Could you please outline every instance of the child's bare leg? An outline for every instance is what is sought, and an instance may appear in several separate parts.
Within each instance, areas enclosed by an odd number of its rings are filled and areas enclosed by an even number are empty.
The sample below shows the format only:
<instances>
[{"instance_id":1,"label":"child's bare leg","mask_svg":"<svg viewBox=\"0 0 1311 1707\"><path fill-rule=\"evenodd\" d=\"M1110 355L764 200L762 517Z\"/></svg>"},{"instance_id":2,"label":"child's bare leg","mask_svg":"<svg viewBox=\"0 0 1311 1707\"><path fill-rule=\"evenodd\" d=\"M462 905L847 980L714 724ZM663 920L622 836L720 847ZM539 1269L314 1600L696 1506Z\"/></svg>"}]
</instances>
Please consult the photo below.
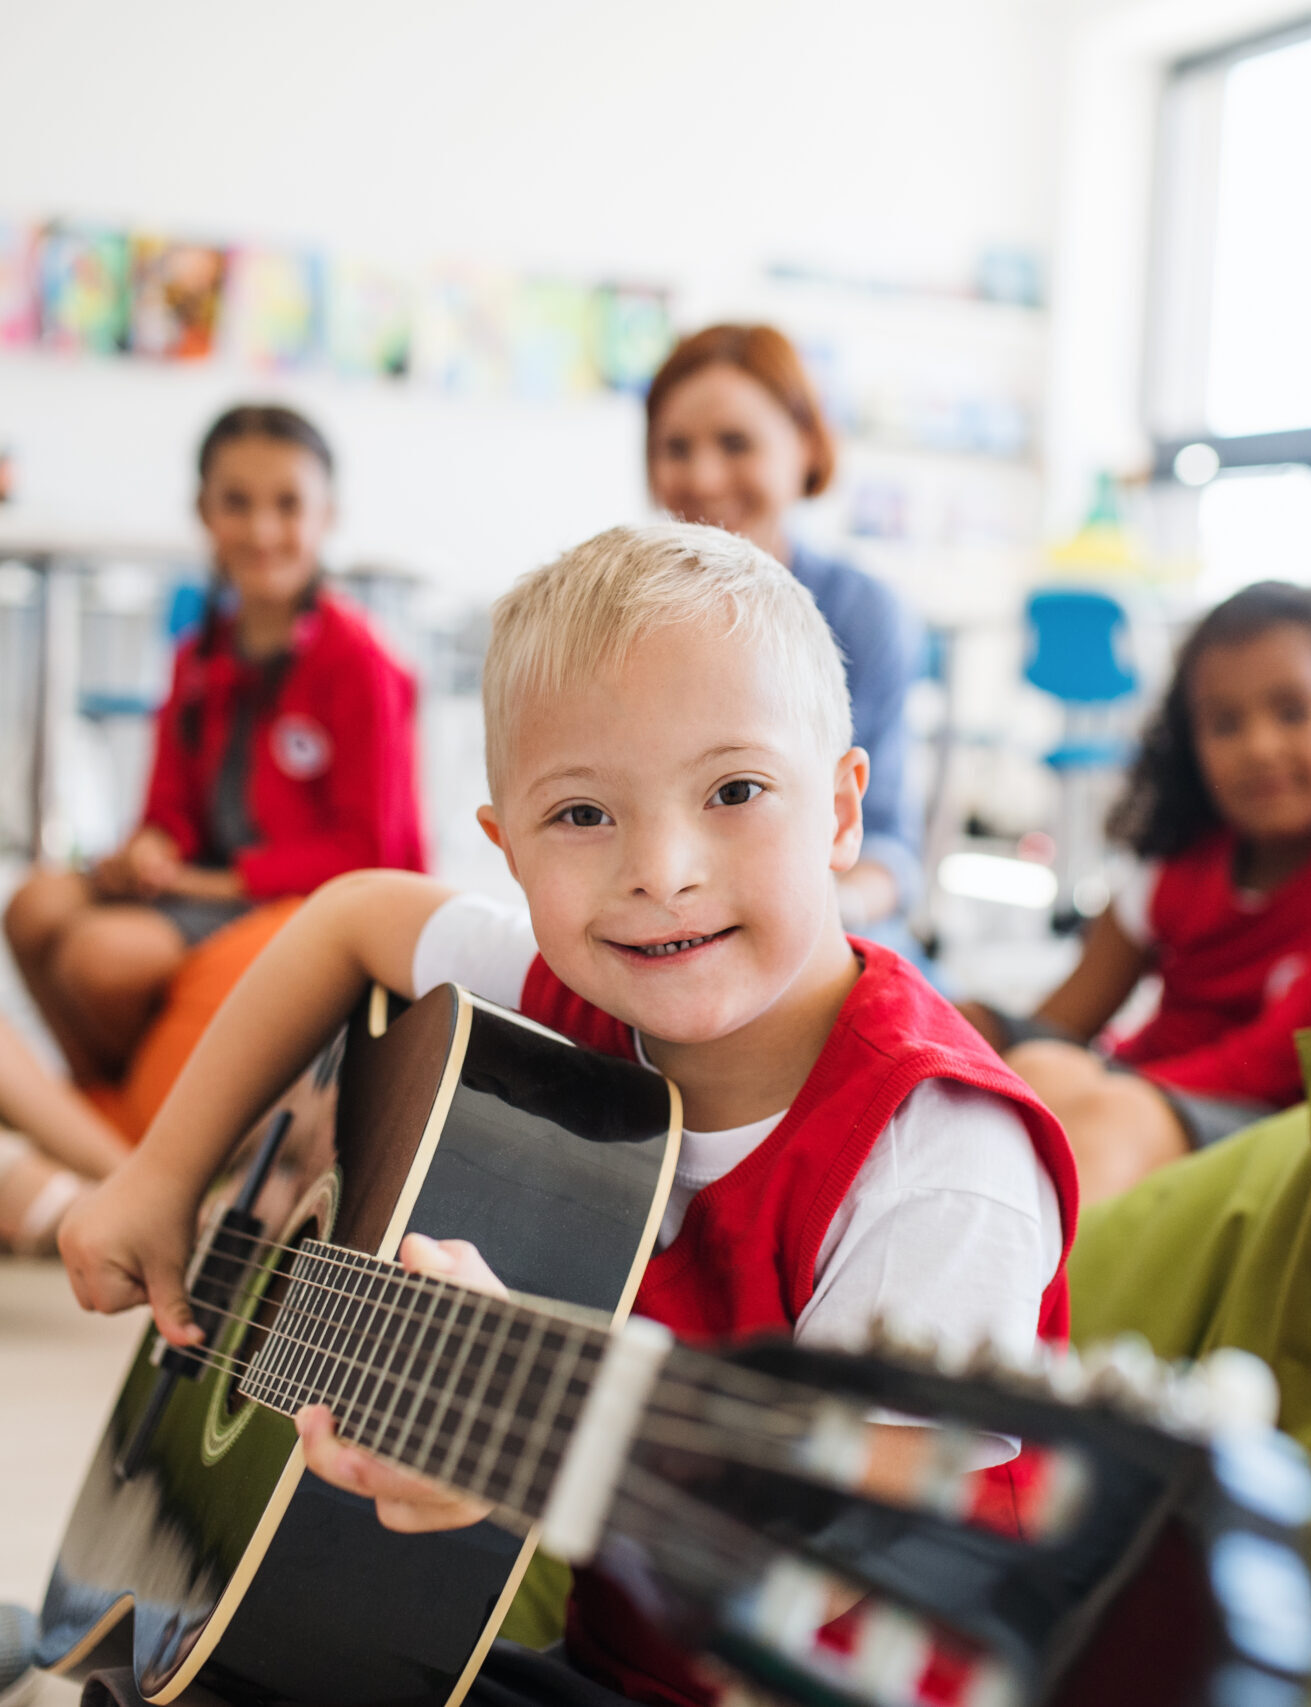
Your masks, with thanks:
<instances>
[{"instance_id":1,"label":"child's bare leg","mask_svg":"<svg viewBox=\"0 0 1311 1707\"><path fill-rule=\"evenodd\" d=\"M1111 1072L1088 1050L1060 1042L1035 1041L1020 1044L1007 1053L1006 1060L1063 1123L1075 1157L1082 1201L1089 1204L1124 1191L1157 1168L1188 1153L1187 1135L1162 1093L1148 1081L1129 1074Z\"/></svg>"},{"instance_id":2,"label":"child's bare leg","mask_svg":"<svg viewBox=\"0 0 1311 1707\"><path fill-rule=\"evenodd\" d=\"M0 1249L26 1255L54 1254L56 1234L64 1213L73 1201L89 1188L88 1182L72 1172L62 1169L37 1151L22 1136L0 1130Z\"/></svg>"},{"instance_id":3,"label":"child's bare leg","mask_svg":"<svg viewBox=\"0 0 1311 1707\"><path fill-rule=\"evenodd\" d=\"M74 919L96 904L90 882L79 873L38 868L32 872L11 898L4 916L4 930L23 981L68 1061L75 1080L84 1083L97 1077L101 1066L83 1037L80 1022L51 968L59 941Z\"/></svg>"},{"instance_id":4,"label":"child's bare leg","mask_svg":"<svg viewBox=\"0 0 1311 1707\"><path fill-rule=\"evenodd\" d=\"M73 1017L84 1047L100 1075L115 1075L122 1069L186 954L186 943L180 931L166 916L147 907L118 904L91 908L74 918L63 932L54 952L50 973Z\"/></svg>"},{"instance_id":5,"label":"child's bare leg","mask_svg":"<svg viewBox=\"0 0 1311 1707\"><path fill-rule=\"evenodd\" d=\"M94 1107L63 1080L47 1072L23 1039L8 1026L0 1021L0 1123L24 1133L45 1155L91 1179L104 1178L131 1148L119 1132L104 1119Z\"/></svg>"}]
</instances>

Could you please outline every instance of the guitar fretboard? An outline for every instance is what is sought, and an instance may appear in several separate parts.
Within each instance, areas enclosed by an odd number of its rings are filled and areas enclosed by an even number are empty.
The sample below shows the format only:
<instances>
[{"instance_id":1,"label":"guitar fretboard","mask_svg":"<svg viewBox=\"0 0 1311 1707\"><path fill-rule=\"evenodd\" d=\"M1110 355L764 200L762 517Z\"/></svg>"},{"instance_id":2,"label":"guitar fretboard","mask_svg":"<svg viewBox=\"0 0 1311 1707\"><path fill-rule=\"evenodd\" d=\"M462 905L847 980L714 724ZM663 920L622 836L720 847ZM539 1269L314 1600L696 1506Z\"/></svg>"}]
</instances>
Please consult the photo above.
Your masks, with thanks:
<instances>
[{"instance_id":1,"label":"guitar fretboard","mask_svg":"<svg viewBox=\"0 0 1311 1707\"><path fill-rule=\"evenodd\" d=\"M239 1388L243 1396L289 1415L305 1404L327 1403L334 1415L340 1435L379 1455L530 1518L538 1517L609 1339L605 1331L445 1282L409 1274L395 1265L343 1248L308 1240L296 1255L286 1296L271 1331Z\"/></svg>"}]
</instances>

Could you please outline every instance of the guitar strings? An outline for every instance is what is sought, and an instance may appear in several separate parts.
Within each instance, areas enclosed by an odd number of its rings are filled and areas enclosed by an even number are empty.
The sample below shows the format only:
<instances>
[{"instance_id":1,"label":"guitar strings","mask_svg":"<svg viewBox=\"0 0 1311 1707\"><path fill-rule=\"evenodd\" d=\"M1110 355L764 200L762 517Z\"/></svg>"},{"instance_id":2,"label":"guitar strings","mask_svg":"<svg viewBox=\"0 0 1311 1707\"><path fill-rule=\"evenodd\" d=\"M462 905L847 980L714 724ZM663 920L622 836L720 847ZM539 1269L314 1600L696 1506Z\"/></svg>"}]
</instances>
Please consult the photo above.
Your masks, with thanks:
<instances>
[{"instance_id":1,"label":"guitar strings","mask_svg":"<svg viewBox=\"0 0 1311 1707\"><path fill-rule=\"evenodd\" d=\"M688 1393L716 1404L722 1398L711 1389L662 1375L647 1411L638 1437L651 1443L678 1446L687 1442L677 1431L691 1426L712 1439L740 1425L742 1401L730 1398L727 1416L717 1423L687 1402ZM370 1376L387 1385L387 1394L422 1399L439 1394L441 1385L432 1378L409 1378L367 1361L282 1331L278 1341L294 1350L304 1350L332 1360L334 1373L359 1374L361 1387ZM757 1424L766 1419L774 1425L758 1451L748 1451L746 1441L741 1443L740 1461L757 1465L776 1462L767 1448L795 1439L806 1431L810 1419L799 1413L801 1405L813 1405L823 1395L793 1396L794 1411L783 1411L776 1405L755 1406ZM223 1369L230 1374L254 1370L258 1356L244 1359L215 1347L200 1347L186 1352L209 1368ZM328 1390L319 1391L308 1370L305 1377L268 1372L269 1387L303 1391L302 1403L322 1402L331 1396ZM362 1404L366 1412L377 1394L372 1391L367 1398L352 1396L340 1421L342 1427L366 1427L367 1414L355 1423L352 1413ZM212 1313L266 1334L271 1331L243 1313L208 1305ZM496 1409L502 1394L485 1399L483 1408ZM485 1343L492 1335L469 1336L469 1344L480 1338ZM389 1336L380 1334L366 1337L381 1341ZM408 1413L398 1426L408 1426Z\"/></svg>"},{"instance_id":2,"label":"guitar strings","mask_svg":"<svg viewBox=\"0 0 1311 1707\"><path fill-rule=\"evenodd\" d=\"M412 1286L420 1296L429 1289L463 1294L468 1301L487 1299L496 1304L527 1310L531 1315L557 1326L562 1331L576 1330L578 1325L567 1318L478 1291L446 1277L417 1273L360 1252L357 1261L333 1256L329 1250L324 1253L306 1253L310 1260L368 1280L369 1284ZM716 1398L723 1396L718 1388L726 1383L736 1387L744 1403L772 1415L787 1406L790 1395L784 1383L723 1361L715 1366L714 1382L698 1382L664 1372L674 1382ZM369 1297L353 1289L332 1286L323 1281L272 1270L270 1275L361 1306L382 1306L394 1314L398 1302ZM230 1236L266 1253L299 1254L299 1247L232 1229ZM240 1271L256 1272L256 1261L215 1248L206 1257L236 1265ZM316 1324L323 1322L353 1333L355 1329L326 1316L308 1318ZM391 1337L386 1331L361 1335L361 1343L380 1342ZM188 1295L201 1308L223 1313L196 1294ZM808 1392L799 1392L793 1401L798 1406L815 1402ZM469 1343L485 1342L489 1335L478 1334ZM608 1330L598 1327L592 1331L603 1337ZM261 1331L278 1332L268 1326Z\"/></svg>"},{"instance_id":3,"label":"guitar strings","mask_svg":"<svg viewBox=\"0 0 1311 1707\"><path fill-rule=\"evenodd\" d=\"M779 1450L794 1438L750 1442L726 1423L718 1424L693 1412L652 1405L634 1432L634 1441L717 1457L750 1467L798 1472L801 1468ZM366 1450L405 1468L404 1448L415 1422L409 1412L391 1422ZM253 1362L214 1348L199 1348L192 1354L203 1367L230 1375L251 1369ZM336 1420L339 1431L347 1440L367 1429L373 1393L366 1399L354 1399ZM548 1428L538 1458L566 1441L578 1417L564 1405ZM357 1360L337 1357L334 1361L396 1385L404 1393L434 1397L434 1388L423 1383L403 1382ZM527 1445L540 1425L511 1412L500 1437L502 1446ZM273 1381L298 1390L296 1405L325 1402L333 1395L316 1389L314 1382L284 1376ZM465 1419L462 1396L454 1395L443 1417L458 1427ZM489 1396L477 1409L498 1411L500 1399ZM321 1352L312 1342L288 1339L291 1346ZM269 1397L252 1397L250 1401L268 1408L279 1408ZM449 1444L439 1431L432 1444L437 1451ZM471 1484L461 1489L475 1495L486 1490ZM233 1320L244 1321L248 1318L224 1311ZM357 1418L353 1413L362 1403L364 1413ZM449 1474L458 1472L459 1458Z\"/></svg>"}]
</instances>

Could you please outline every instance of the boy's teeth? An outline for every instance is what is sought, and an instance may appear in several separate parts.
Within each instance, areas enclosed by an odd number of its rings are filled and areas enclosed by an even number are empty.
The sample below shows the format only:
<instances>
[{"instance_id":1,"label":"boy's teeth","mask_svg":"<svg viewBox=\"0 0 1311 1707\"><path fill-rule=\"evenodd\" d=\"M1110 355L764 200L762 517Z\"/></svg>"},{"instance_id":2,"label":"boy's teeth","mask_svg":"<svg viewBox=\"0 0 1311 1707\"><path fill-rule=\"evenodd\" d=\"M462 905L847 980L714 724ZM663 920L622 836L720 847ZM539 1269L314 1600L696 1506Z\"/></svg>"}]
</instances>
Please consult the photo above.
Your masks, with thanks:
<instances>
[{"instance_id":1,"label":"boy's teeth","mask_svg":"<svg viewBox=\"0 0 1311 1707\"><path fill-rule=\"evenodd\" d=\"M638 945L641 952L649 957L670 955L700 944L709 939L705 937L695 937L679 941L652 945Z\"/></svg>"}]
</instances>

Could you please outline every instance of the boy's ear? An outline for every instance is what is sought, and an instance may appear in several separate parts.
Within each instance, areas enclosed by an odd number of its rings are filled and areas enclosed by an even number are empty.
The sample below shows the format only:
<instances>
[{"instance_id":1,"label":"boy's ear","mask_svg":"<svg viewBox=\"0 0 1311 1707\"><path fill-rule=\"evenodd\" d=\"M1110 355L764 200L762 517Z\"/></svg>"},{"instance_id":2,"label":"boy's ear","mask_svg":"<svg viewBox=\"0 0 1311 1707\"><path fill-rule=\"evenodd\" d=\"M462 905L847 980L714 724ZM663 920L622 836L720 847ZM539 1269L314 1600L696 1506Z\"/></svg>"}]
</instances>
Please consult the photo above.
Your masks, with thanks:
<instances>
[{"instance_id":1,"label":"boy's ear","mask_svg":"<svg viewBox=\"0 0 1311 1707\"><path fill-rule=\"evenodd\" d=\"M484 805L477 809L476 816L481 828L490 841L501 850L506 860L511 876L518 882L518 874L514 858L504 829L499 823L494 806Z\"/></svg>"},{"instance_id":2,"label":"boy's ear","mask_svg":"<svg viewBox=\"0 0 1311 1707\"><path fill-rule=\"evenodd\" d=\"M840 873L852 869L859 857L863 835L861 802L869 781L869 759L866 750L853 746L842 757L836 766L834 799L835 831L829 869Z\"/></svg>"}]
</instances>

